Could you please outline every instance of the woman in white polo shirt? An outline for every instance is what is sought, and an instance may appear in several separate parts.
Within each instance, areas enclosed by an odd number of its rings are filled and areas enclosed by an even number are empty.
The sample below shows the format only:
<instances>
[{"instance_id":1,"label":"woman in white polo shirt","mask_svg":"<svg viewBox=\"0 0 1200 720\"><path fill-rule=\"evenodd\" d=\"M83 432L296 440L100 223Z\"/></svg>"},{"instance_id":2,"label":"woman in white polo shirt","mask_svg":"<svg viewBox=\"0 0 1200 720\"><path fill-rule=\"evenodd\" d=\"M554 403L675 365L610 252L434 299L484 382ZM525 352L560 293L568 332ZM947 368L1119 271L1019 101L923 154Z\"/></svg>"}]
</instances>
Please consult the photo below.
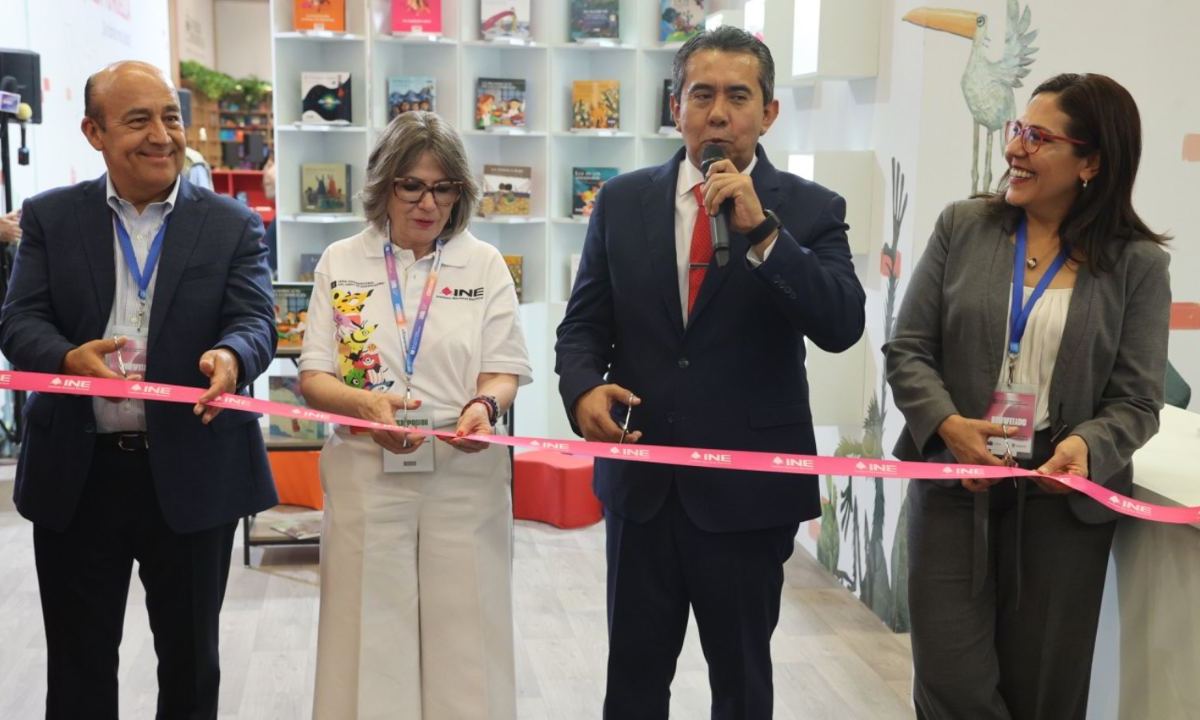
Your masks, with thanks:
<instances>
[{"instance_id":1,"label":"woman in white polo shirt","mask_svg":"<svg viewBox=\"0 0 1200 720\"><path fill-rule=\"evenodd\" d=\"M505 719L515 718L514 654L512 630L510 465L505 447L461 439L437 442L410 433L356 433L342 426L326 443L319 463L326 500L321 559L321 594L314 718ZM480 195L459 136L436 114L412 111L393 119L369 157L362 205L370 224L363 232L328 246L316 268L300 367L302 393L313 408L384 422L455 430L459 436L488 434L531 373L513 283L501 254L466 231Z\"/></svg>"}]
</instances>

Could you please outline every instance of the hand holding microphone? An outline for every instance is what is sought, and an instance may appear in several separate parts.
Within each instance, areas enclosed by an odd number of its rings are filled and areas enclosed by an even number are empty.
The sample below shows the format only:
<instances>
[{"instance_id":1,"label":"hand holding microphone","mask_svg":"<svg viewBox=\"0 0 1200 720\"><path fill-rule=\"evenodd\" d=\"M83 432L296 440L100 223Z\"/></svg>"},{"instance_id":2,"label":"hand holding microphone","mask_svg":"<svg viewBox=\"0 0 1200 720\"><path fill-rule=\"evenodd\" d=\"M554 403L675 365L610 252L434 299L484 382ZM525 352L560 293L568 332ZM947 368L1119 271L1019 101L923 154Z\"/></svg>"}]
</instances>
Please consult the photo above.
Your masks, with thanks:
<instances>
[{"instance_id":1,"label":"hand holding microphone","mask_svg":"<svg viewBox=\"0 0 1200 720\"><path fill-rule=\"evenodd\" d=\"M719 266L724 265L729 255L728 235L730 230L745 235L760 227L767 217L756 193L750 176L741 174L733 162L725 156L725 149L719 144L706 144L702 151L701 169L706 179L704 187L704 206L711 220L714 255Z\"/></svg>"}]
</instances>

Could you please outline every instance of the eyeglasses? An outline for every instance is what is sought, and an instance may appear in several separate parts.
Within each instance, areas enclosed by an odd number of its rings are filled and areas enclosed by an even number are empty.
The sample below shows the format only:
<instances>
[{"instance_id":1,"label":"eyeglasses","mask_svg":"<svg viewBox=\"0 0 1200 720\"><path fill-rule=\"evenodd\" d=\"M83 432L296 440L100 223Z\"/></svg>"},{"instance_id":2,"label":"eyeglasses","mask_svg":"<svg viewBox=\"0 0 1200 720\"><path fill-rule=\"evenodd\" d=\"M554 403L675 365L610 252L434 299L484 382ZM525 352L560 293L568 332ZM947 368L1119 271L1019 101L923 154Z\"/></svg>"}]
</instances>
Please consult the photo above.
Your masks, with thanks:
<instances>
[{"instance_id":1,"label":"eyeglasses","mask_svg":"<svg viewBox=\"0 0 1200 720\"><path fill-rule=\"evenodd\" d=\"M426 193L431 193L436 204L445 207L456 203L462 194L463 182L455 180L443 180L430 185L417 178L409 177L402 177L393 179L393 191L397 199L409 203L415 204L420 203Z\"/></svg>"},{"instance_id":2,"label":"eyeglasses","mask_svg":"<svg viewBox=\"0 0 1200 720\"><path fill-rule=\"evenodd\" d=\"M1006 123L1004 129L1005 144L1010 143L1017 137L1021 137L1022 147L1026 154L1033 155L1047 142L1064 142L1075 145L1087 145L1084 141L1060 135L1053 134L1035 126L1028 126L1014 120Z\"/></svg>"}]
</instances>

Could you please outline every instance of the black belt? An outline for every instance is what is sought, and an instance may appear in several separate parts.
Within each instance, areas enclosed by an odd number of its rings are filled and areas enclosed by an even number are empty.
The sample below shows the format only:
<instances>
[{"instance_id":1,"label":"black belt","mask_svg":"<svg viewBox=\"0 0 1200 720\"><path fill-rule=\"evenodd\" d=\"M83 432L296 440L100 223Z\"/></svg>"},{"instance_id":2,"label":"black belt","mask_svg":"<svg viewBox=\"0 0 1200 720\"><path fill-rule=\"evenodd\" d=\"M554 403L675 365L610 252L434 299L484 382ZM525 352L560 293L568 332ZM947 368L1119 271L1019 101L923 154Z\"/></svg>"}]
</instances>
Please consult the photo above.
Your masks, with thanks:
<instances>
[{"instance_id":1,"label":"black belt","mask_svg":"<svg viewBox=\"0 0 1200 720\"><path fill-rule=\"evenodd\" d=\"M117 433L108 433L96 434L96 444L100 447L115 449L126 452L134 452L143 453L148 451L149 447L148 433L142 432L119 432Z\"/></svg>"}]
</instances>

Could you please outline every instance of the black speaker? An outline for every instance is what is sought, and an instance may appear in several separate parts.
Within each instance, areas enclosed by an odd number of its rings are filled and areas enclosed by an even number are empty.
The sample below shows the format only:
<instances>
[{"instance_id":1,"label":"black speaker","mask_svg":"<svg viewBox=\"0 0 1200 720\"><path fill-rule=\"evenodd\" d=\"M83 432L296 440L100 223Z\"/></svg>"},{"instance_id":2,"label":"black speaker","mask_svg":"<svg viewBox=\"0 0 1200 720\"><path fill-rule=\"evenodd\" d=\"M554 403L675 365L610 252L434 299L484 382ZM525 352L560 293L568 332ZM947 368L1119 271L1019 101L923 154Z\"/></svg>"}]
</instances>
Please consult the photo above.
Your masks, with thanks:
<instances>
[{"instance_id":1,"label":"black speaker","mask_svg":"<svg viewBox=\"0 0 1200 720\"><path fill-rule=\"evenodd\" d=\"M21 50L0 48L0 80L9 75L16 80L17 91L21 96L21 101L30 105L33 113L30 122L40 124L42 120L40 57L36 52Z\"/></svg>"},{"instance_id":2,"label":"black speaker","mask_svg":"<svg viewBox=\"0 0 1200 720\"><path fill-rule=\"evenodd\" d=\"M192 127L192 94L190 90L185 88L179 88L177 92L179 99L180 108L182 121L185 128Z\"/></svg>"}]
</instances>

